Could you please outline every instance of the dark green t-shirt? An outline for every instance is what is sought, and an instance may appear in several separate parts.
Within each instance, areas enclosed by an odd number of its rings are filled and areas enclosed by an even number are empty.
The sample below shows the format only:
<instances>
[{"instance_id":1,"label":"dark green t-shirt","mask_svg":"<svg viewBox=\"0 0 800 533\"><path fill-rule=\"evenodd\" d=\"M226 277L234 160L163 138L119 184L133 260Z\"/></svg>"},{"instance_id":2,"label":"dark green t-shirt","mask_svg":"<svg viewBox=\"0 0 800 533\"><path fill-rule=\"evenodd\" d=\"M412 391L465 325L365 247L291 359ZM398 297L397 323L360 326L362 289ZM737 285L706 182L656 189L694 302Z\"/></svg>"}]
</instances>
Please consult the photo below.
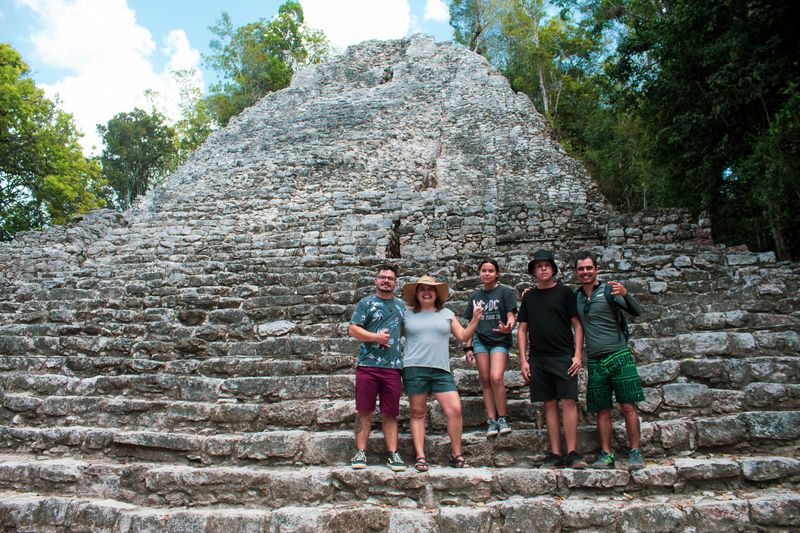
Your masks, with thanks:
<instances>
[{"instance_id":1,"label":"dark green t-shirt","mask_svg":"<svg viewBox=\"0 0 800 533\"><path fill-rule=\"evenodd\" d=\"M493 330L499 327L499 322L507 322L507 312L518 310L513 289L503 285L498 285L487 292L483 287L476 290L470 298L463 316L467 320L471 320L473 315L473 301L483 301L484 312L476 329L476 333L481 342L488 347L500 345L510 348L512 344L511 334L504 334Z\"/></svg>"}]
</instances>

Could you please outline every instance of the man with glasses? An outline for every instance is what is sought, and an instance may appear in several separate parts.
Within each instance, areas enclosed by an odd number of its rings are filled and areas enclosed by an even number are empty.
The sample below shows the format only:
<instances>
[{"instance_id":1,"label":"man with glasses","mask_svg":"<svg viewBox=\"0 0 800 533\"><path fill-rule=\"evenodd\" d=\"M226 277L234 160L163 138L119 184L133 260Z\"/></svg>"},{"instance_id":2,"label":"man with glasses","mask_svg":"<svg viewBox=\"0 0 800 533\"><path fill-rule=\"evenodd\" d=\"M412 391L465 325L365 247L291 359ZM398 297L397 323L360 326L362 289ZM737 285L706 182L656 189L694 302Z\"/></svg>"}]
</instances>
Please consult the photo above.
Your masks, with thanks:
<instances>
[{"instance_id":1,"label":"man with glasses","mask_svg":"<svg viewBox=\"0 0 800 533\"><path fill-rule=\"evenodd\" d=\"M387 465L392 471L404 471L406 467L398 452L398 427L399 403L402 390L402 371L403 363L400 336L405 310L403 301L393 296L397 281L398 270L395 265L380 265L374 281L376 292L359 300L348 327L348 334L361 342L357 363L355 384L356 410L355 436L357 451L350 461L353 469L364 469L367 465L366 453L371 424L371 418L376 406L376 400L380 397L380 409L384 438L388 454Z\"/></svg>"},{"instance_id":2,"label":"man with glasses","mask_svg":"<svg viewBox=\"0 0 800 533\"><path fill-rule=\"evenodd\" d=\"M615 468L615 460L611 444L612 434L612 391L622 411L631 450L628 459L629 469L643 468L644 464L640 448L640 428L636 403L645 399L634 359L628 345L619 312L624 310L634 316L640 316L642 309L629 290L621 283L615 281L601 282L597 280L597 267L594 255L586 250L577 254L575 260L576 274L582 286L576 292L578 312L584 331L585 348L588 359L587 409L596 414L598 431L601 449L597 459L591 466L595 468Z\"/></svg>"}]
</instances>

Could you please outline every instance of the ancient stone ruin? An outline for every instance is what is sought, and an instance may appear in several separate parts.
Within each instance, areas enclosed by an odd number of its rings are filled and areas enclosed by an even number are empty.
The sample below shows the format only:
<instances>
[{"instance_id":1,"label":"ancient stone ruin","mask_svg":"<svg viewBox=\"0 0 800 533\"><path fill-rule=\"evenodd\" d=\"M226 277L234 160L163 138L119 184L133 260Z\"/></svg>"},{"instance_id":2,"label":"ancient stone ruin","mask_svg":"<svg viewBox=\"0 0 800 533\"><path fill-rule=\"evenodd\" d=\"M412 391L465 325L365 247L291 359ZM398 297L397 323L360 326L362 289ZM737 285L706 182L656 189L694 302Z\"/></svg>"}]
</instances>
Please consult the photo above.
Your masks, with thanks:
<instances>
[{"instance_id":1,"label":"ancient stone ruin","mask_svg":"<svg viewBox=\"0 0 800 533\"><path fill-rule=\"evenodd\" d=\"M712 243L708 224L677 210L620 215L607 204L586 172L552 140L534 106L481 57L458 47L419 36L404 40L364 43L325 63L299 72L289 88L270 95L214 135L168 180L127 212L94 211L70 226L21 235L0 247L0 527L4 531L226 531L786 531L800 529L800 384L800 267L762 254ZM395 474L383 466L382 436L374 430L366 471L352 471L353 365L357 343L344 334L356 300L371 291L375 266L389 259L401 267L400 285L425 273L450 281L453 309L459 313L477 282L477 258L493 255L503 267L502 282L521 290L530 283L525 267L533 249L553 248L571 285L569 255L585 247L600 253L604 277L624 280L647 310L631 329L647 394L641 409L646 467L640 471L536 469L548 448L542 413L529 402L513 356L507 376L513 434L489 441L484 436L484 415L478 378L454 344L451 360L464 405L465 452L473 469L446 468L447 441L442 414L433 408L428 446L431 472ZM581 412L580 451L590 455L598 450L593 417ZM413 460L404 403L400 453ZM618 452L626 446L620 414L615 415Z\"/></svg>"}]
</instances>

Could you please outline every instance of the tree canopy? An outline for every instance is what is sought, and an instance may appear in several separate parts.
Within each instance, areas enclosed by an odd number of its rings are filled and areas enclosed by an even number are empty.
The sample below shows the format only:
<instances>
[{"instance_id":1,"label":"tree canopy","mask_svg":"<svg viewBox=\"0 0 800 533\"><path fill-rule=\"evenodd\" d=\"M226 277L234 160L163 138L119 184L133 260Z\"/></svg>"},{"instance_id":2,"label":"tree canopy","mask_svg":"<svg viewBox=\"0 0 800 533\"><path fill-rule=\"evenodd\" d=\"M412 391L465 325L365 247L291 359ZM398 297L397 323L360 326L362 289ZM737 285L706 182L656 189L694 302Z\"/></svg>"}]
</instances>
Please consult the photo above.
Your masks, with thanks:
<instances>
[{"instance_id":1,"label":"tree canopy","mask_svg":"<svg viewBox=\"0 0 800 533\"><path fill-rule=\"evenodd\" d=\"M304 16L300 2L289 0L280 6L278 15L268 22L264 19L235 28L228 14L223 12L220 19L210 29L218 37L209 43L213 53L205 58L206 64L220 74L222 81L212 86L207 101L208 111L218 124L223 126L234 116L255 103L267 93L284 88L288 85L295 70L302 65L318 62L328 51L329 45L323 33L306 28L304 24Z\"/></svg>"},{"instance_id":2,"label":"tree canopy","mask_svg":"<svg viewBox=\"0 0 800 533\"><path fill-rule=\"evenodd\" d=\"M37 88L29 75L29 67L9 44L0 43L0 240L8 240L18 231L40 229L52 224L63 224L76 215L106 204L104 184L97 163L84 157L79 144L79 135L70 115L62 111Z\"/></svg>"},{"instance_id":3,"label":"tree canopy","mask_svg":"<svg viewBox=\"0 0 800 533\"><path fill-rule=\"evenodd\" d=\"M105 126L99 125L97 129L104 143L104 148L100 159L105 177L116 194L116 204L119 209L127 209L134 199L143 194L156 185L173 170L177 167L179 161L178 142L175 129L167 125L164 116L154 110L147 112L137 108L131 112L116 114Z\"/></svg>"},{"instance_id":4,"label":"tree canopy","mask_svg":"<svg viewBox=\"0 0 800 533\"><path fill-rule=\"evenodd\" d=\"M800 232L796 221L800 212L800 115L800 59L799 4L777 0L564 0L516 0L507 2L483 0L451 0L451 20L457 41L484 54L506 73L514 88L530 95L566 148L585 163L607 197L623 209L677 206L710 213L716 241L731 244L747 244L758 250L773 249L783 258L800 257ZM497 37L482 49L480 43L488 20L500 21ZM491 17L485 13L487 8L495 9Z\"/></svg>"}]
</instances>

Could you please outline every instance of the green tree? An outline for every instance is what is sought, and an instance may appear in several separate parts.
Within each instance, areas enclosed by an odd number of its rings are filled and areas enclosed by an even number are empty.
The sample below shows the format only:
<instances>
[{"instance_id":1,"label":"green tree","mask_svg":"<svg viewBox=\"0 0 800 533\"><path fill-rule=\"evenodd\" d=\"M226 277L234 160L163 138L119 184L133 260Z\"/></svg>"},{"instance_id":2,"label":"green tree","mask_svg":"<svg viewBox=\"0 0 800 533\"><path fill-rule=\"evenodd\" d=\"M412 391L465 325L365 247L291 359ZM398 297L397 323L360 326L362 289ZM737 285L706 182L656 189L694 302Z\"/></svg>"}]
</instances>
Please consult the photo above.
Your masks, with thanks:
<instances>
[{"instance_id":1,"label":"green tree","mask_svg":"<svg viewBox=\"0 0 800 533\"><path fill-rule=\"evenodd\" d=\"M712 0L705 2L673 0L660 9L635 9L626 14L629 30L622 40L613 74L634 95L632 108L641 117L652 139L652 156L663 172L665 201L699 210L709 210L717 240L773 248L781 258L800 257L800 243L797 239L797 196L786 192L799 190L797 98L800 81L800 34L797 30L798 4L776 0Z\"/></svg>"},{"instance_id":2,"label":"green tree","mask_svg":"<svg viewBox=\"0 0 800 533\"><path fill-rule=\"evenodd\" d=\"M179 154L178 158L181 163L185 161L193 151L199 147L214 130L215 125L208 108L208 102L205 98L201 87L194 82L197 78L197 70L180 70L173 73L180 88L180 117L175 124L178 141Z\"/></svg>"},{"instance_id":3,"label":"green tree","mask_svg":"<svg viewBox=\"0 0 800 533\"><path fill-rule=\"evenodd\" d=\"M104 175L116 194L116 206L123 210L129 207L134 199L152 188L177 167L179 160L178 143L175 129L167 125L164 116L154 110L149 113L137 108L131 112L117 114L105 126L98 125L97 130L103 141L104 148L100 159Z\"/></svg>"},{"instance_id":4,"label":"green tree","mask_svg":"<svg viewBox=\"0 0 800 533\"><path fill-rule=\"evenodd\" d=\"M473 51L491 59L495 58L495 53L502 53L502 47L498 48L497 43L502 19L511 6L510 0L452 0L449 5L450 25L454 31L454 40Z\"/></svg>"},{"instance_id":5,"label":"green tree","mask_svg":"<svg viewBox=\"0 0 800 533\"><path fill-rule=\"evenodd\" d=\"M63 224L76 215L104 205L104 184L97 164L83 156L79 143L79 135L70 115L58 109L33 82L29 75L29 67L9 44L0 43L0 240L9 240L17 231L41 229L50 224Z\"/></svg>"},{"instance_id":6,"label":"green tree","mask_svg":"<svg viewBox=\"0 0 800 533\"><path fill-rule=\"evenodd\" d=\"M319 62L327 53L329 48L327 40L321 32L310 30L304 24L303 11L298 1L290 0L280 6L278 15L270 21L262 19L235 29L229 15L223 12L219 21L209 29L218 37L209 44L214 53L204 58L206 64L220 74L222 81L212 86L207 102L208 111L219 125L224 125L234 116L255 103L267 93L284 88L288 85L295 70L302 65Z\"/></svg>"}]
</instances>

